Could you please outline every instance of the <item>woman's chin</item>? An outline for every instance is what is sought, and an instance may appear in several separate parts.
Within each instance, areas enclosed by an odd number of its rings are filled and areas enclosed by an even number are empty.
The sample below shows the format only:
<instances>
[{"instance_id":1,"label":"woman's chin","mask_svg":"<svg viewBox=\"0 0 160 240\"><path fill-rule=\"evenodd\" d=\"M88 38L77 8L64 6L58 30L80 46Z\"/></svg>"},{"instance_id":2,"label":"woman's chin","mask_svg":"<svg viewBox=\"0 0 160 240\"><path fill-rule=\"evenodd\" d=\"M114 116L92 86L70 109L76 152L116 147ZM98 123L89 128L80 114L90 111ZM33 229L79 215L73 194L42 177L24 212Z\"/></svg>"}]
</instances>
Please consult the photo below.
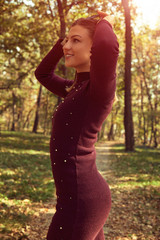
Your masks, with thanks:
<instances>
[{"instance_id":1,"label":"woman's chin","mask_svg":"<svg viewBox=\"0 0 160 240\"><path fill-rule=\"evenodd\" d=\"M68 67L73 67L73 65L71 63L67 62L65 62L65 66Z\"/></svg>"}]
</instances>

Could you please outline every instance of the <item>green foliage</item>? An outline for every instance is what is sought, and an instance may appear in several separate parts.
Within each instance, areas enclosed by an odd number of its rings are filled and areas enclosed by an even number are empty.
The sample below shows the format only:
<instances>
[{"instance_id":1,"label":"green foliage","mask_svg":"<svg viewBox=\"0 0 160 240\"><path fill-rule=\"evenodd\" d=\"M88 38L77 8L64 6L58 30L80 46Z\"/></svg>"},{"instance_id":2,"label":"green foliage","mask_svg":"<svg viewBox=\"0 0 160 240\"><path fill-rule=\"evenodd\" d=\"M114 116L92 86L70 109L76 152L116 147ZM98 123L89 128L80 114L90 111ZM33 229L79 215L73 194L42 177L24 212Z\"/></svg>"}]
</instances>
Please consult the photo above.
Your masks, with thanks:
<instances>
[{"instance_id":1,"label":"green foliage","mask_svg":"<svg viewBox=\"0 0 160 240\"><path fill-rule=\"evenodd\" d=\"M15 130L31 130L33 125L36 107L36 102L39 85L34 76L34 71L41 60L47 53L49 51L60 35L60 19L58 13L57 5L55 2L41 1L40 2L32 0L33 1L3 1L3 5L1 17L2 26L2 33L1 37L2 47L2 51L0 57L1 64L3 65L1 74L0 75L1 82L0 89L2 90L0 94L0 113L2 114L2 118L0 122L2 129L8 130L12 129L13 125ZM94 1L85 1L78 4L68 1L62 1L64 17L67 24L67 32L70 25L76 18L95 14L100 6L109 13L111 9L115 11L118 6L112 0L112 4ZM40 112L39 131L41 131L49 133L51 126L50 120L54 108L57 103L57 98L47 91L43 89ZM70 79L74 79L75 70L68 68L65 74L63 66L65 61L62 59L56 71L57 74ZM120 21L117 20L117 31L120 35Z\"/></svg>"},{"instance_id":2,"label":"green foliage","mask_svg":"<svg viewBox=\"0 0 160 240\"><path fill-rule=\"evenodd\" d=\"M2 116L0 120L0 128L4 130L26 130L31 131L34 122L36 107L36 103L39 86L39 82L35 79L34 72L41 60L50 50L61 34L61 27L59 11L57 1L46 1L48 0L38 1L34 0L16 1L10 1L2 0L2 5L0 18L1 28L1 33L0 37L1 45L0 62L2 69L0 76L0 113ZM132 35L133 40L132 45L132 89L133 117L135 133L135 140L137 144L141 143L157 147L160 142L158 131L160 130L159 121L160 116L159 99L159 60L159 29L154 30L142 25L138 32L134 31L136 28L136 11L133 3L131 3L132 25L133 30ZM114 30L118 38L120 50L117 72L117 91L118 101L115 105L113 111L113 116L108 119L107 132L114 121L114 128L113 132L114 136L123 137L124 133L123 121L124 107L124 67L125 45L125 35L124 12L121 1L112 0L104 1L99 0L79 1L71 1L61 1L63 9L62 11L66 25L66 31L68 31L71 24L76 18L90 16L96 14L98 9L105 11L109 14L114 14L115 18ZM54 109L57 103L57 97L52 94L43 88L42 92L40 109L39 110L39 119L38 132L49 133L51 128L51 117ZM63 58L57 66L56 73L61 76L70 79L74 79L75 70L71 69L64 70L64 60Z\"/></svg>"}]
</instances>

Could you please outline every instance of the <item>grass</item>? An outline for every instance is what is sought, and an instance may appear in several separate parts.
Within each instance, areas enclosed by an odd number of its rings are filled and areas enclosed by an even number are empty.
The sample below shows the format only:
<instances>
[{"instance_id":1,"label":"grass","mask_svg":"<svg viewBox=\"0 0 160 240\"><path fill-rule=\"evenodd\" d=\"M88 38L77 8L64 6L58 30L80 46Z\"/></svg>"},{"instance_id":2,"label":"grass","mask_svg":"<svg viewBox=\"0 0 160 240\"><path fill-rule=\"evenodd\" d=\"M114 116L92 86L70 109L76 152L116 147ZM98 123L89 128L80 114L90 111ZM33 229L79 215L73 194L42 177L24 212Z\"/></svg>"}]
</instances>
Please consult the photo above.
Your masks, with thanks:
<instances>
[{"instance_id":1,"label":"grass","mask_svg":"<svg viewBox=\"0 0 160 240\"><path fill-rule=\"evenodd\" d=\"M21 239L23 229L34 213L33 205L36 204L45 202L53 197L53 195L55 188L52 176L49 152L49 137L41 134L36 134L20 132L8 132L6 131L1 133L0 138L0 144L1 148L0 159L0 230L1 230L0 239L3 239L1 235L8 236L15 236L7 239ZM140 146L136 148L135 152L126 153L122 144L114 144L110 150L111 167L116 179L110 178L109 183L115 193L113 197L113 201L116 207L115 212L111 220L113 224L113 230L115 225L119 223L118 230L123 225L121 218L118 222L116 217L120 216L122 208L124 207L124 214L126 218L125 222L130 226L134 226L137 232L144 232L149 235L150 234L158 236L158 208L160 181L160 149L145 148ZM21 233L19 237L15 238L16 233ZM121 207L119 207L119 201L122 199ZM134 212L128 217L128 212ZM140 239L144 239L140 234ZM127 210L126 206L131 208ZM150 233L150 225L152 229ZM133 234L131 230L131 235ZM147 238L151 239L155 238Z\"/></svg>"},{"instance_id":2,"label":"grass","mask_svg":"<svg viewBox=\"0 0 160 240\"><path fill-rule=\"evenodd\" d=\"M159 226L160 220L160 149L156 149L139 146L136 148L134 152L125 152L123 144L115 144L111 146L109 158L111 163L110 167L112 170L114 176L110 179L109 184L112 190L112 199L113 203L111 217L109 224L111 228L111 234L108 239L114 239L118 240L122 239L149 240L158 240L160 236L160 224Z\"/></svg>"},{"instance_id":3,"label":"grass","mask_svg":"<svg viewBox=\"0 0 160 240\"><path fill-rule=\"evenodd\" d=\"M112 150L116 156L115 160L112 164L114 169L115 175L119 178L120 184L121 187L126 186L131 186L129 187L136 186L143 187L148 186L155 187L155 194L159 194L158 187L160 187L160 149L156 149L139 146L140 147L136 147L135 151L133 152L126 153L124 150L124 145L120 144L116 144Z\"/></svg>"},{"instance_id":4,"label":"grass","mask_svg":"<svg viewBox=\"0 0 160 240\"><path fill-rule=\"evenodd\" d=\"M15 229L19 229L24 227L25 223L33 213L32 208L30 207L32 203L40 202L44 202L53 197L54 188L54 184L52 175L51 168L49 153L49 137L39 134L26 133L18 132L2 132L0 138L1 153L0 154L0 186L1 190L0 195L0 227L2 232L9 232Z\"/></svg>"}]
</instances>

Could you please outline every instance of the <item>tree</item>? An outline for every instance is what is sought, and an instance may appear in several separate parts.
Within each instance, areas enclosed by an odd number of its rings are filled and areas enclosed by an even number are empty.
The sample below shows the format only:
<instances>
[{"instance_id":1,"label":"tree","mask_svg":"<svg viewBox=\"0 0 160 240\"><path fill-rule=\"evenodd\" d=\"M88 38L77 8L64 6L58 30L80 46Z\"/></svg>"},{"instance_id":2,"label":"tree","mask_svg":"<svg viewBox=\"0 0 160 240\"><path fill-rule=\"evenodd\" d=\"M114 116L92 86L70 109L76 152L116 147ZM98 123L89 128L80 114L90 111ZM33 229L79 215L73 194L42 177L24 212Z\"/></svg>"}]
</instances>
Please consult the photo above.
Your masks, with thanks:
<instances>
[{"instance_id":1,"label":"tree","mask_svg":"<svg viewBox=\"0 0 160 240\"><path fill-rule=\"evenodd\" d=\"M36 106L36 111L34 124L32 132L37 133L38 126L39 120L39 111L41 98L42 86L43 85L40 85L38 93L37 101Z\"/></svg>"},{"instance_id":2,"label":"tree","mask_svg":"<svg viewBox=\"0 0 160 240\"><path fill-rule=\"evenodd\" d=\"M122 0L123 8L124 6L125 18L126 31L125 34L126 45L125 60L125 74L124 78L125 86L125 107L124 116L125 136L125 143L126 151L133 151L134 149L134 133L133 126L132 111L131 92L131 49L132 45L131 30L131 20L130 9L128 0Z\"/></svg>"},{"instance_id":3,"label":"tree","mask_svg":"<svg viewBox=\"0 0 160 240\"><path fill-rule=\"evenodd\" d=\"M159 96L159 88L160 84L158 76L159 76L159 43L158 39L159 33L158 29L153 30L151 31L148 27L144 27L137 36L134 36L134 43L135 47L133 51L133 57L135 58L133 63L133 67L135 70L135 81L134 79L136 91L136 93L139 88L139 94L140 101L136 100L140 102L139 121L139 129L138 138L141 139L144 145L148 144L151 146L158 147L158 132L159 112L158 103L160 99Z\"/></svg>"},{"instance_id":4,"label":"tree","mask_svg":"<svg viewBox=\"0 0 160 240\"><path fill-rule=\"evenodd\" d=\"M95 0L82 1L78 0L58 0L54 1L48 0L36 1L38 0L24 1L9 1L3 0L0 17L1 25L1 44L0 63L2 66L0 74L0 111L1 117L0 122L2 130L24 130L32 131L38 113L39 117L37 132L40 130L47 134L50 134L51 124L51 117L59 99L42 86L40 105L38 106L37 101L39 94L40 83L34 78L34 72L37 66L59 38L63 38L74 20L78 18L94 15L100 7L109 14L114 14L118 13L115 22L114 30L118 38L120 48L120 52L118 61L117 82L117 91L118 101L102 127L102 131L99 136L108 135L108 137L117 139L124 136L124 109L125 111L125 121L129 121L126 131L126 142L128 143L131 139L127 135L130 130L130 112L134 116L134 134L136 143L144 144L157 147L160 142L160 138L158 134L160 130L160 104L160 96L159 91L160 87L159 74L159 52L160 46L158 38L159 34L159 30L157 27L157 33L152 29L142 26L142 30L140 33L134 32L136 41L134 41L133 29L131 38L131 32L130 21L128 21L128 9L132 19L132 27L135 23L135 13L133 9L127 5L129 1L124 0L122 6L122 0L109 0L105 1ZM68 79L73 79L75 73L74 69L65 69L64 64L63 57L58 64L55 73ZM130 67L131 51L127 50L132 47L132 86L131 83L131 77L128 78L127 70L131 74ZM132 92L132 108L130 108L131 104L131 90ZM125 34L125 22L126 24L126 37Z\"/></svg>"}]
</instances>

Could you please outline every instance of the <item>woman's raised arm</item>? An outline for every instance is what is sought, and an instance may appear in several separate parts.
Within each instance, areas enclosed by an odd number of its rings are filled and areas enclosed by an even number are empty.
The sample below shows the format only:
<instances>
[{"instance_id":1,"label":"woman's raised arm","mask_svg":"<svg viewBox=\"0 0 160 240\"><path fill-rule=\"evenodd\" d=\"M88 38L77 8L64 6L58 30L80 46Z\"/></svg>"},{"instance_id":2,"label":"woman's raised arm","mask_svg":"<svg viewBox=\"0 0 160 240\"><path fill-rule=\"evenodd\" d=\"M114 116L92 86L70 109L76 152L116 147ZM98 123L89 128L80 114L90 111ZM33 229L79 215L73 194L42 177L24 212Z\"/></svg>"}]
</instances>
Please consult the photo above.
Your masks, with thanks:
<instances>
[{"instance_id":1,"label":"woman's raised arm","mask_svg":"<svg viewBox=\"0 0 160 240\"><path fill-rule=\"evenodd\" d=\"M67 94L66 87L70 87L73 83L73 81L70 81L62 78L56 75L54 72L57 64L63 55L62 45L61 44L62 40L60 38L48 54L46 55L37 68L35 72L35 75L38 81L50 91L55 94L61 97L65 97Z\"/></svg>"},{"instance_id":2,"label":"woman's raised arm","mask_svg":"<svg viewBox=\"0 0 160 240\"><path fill-rule=\"evenodd\" d=\"M113 31L112 26L107 20L103 19L97 23L97 24L94 37L93 40L93 45L91 51L91 66L90 79L91 77L90 93L93 99L97 100L95 101L100 101L104 103L107 103L114 99L116 86L116 67L118 58L119 50L119 45L117 41L117 38Z\"/></svg>"}]
</instances>

